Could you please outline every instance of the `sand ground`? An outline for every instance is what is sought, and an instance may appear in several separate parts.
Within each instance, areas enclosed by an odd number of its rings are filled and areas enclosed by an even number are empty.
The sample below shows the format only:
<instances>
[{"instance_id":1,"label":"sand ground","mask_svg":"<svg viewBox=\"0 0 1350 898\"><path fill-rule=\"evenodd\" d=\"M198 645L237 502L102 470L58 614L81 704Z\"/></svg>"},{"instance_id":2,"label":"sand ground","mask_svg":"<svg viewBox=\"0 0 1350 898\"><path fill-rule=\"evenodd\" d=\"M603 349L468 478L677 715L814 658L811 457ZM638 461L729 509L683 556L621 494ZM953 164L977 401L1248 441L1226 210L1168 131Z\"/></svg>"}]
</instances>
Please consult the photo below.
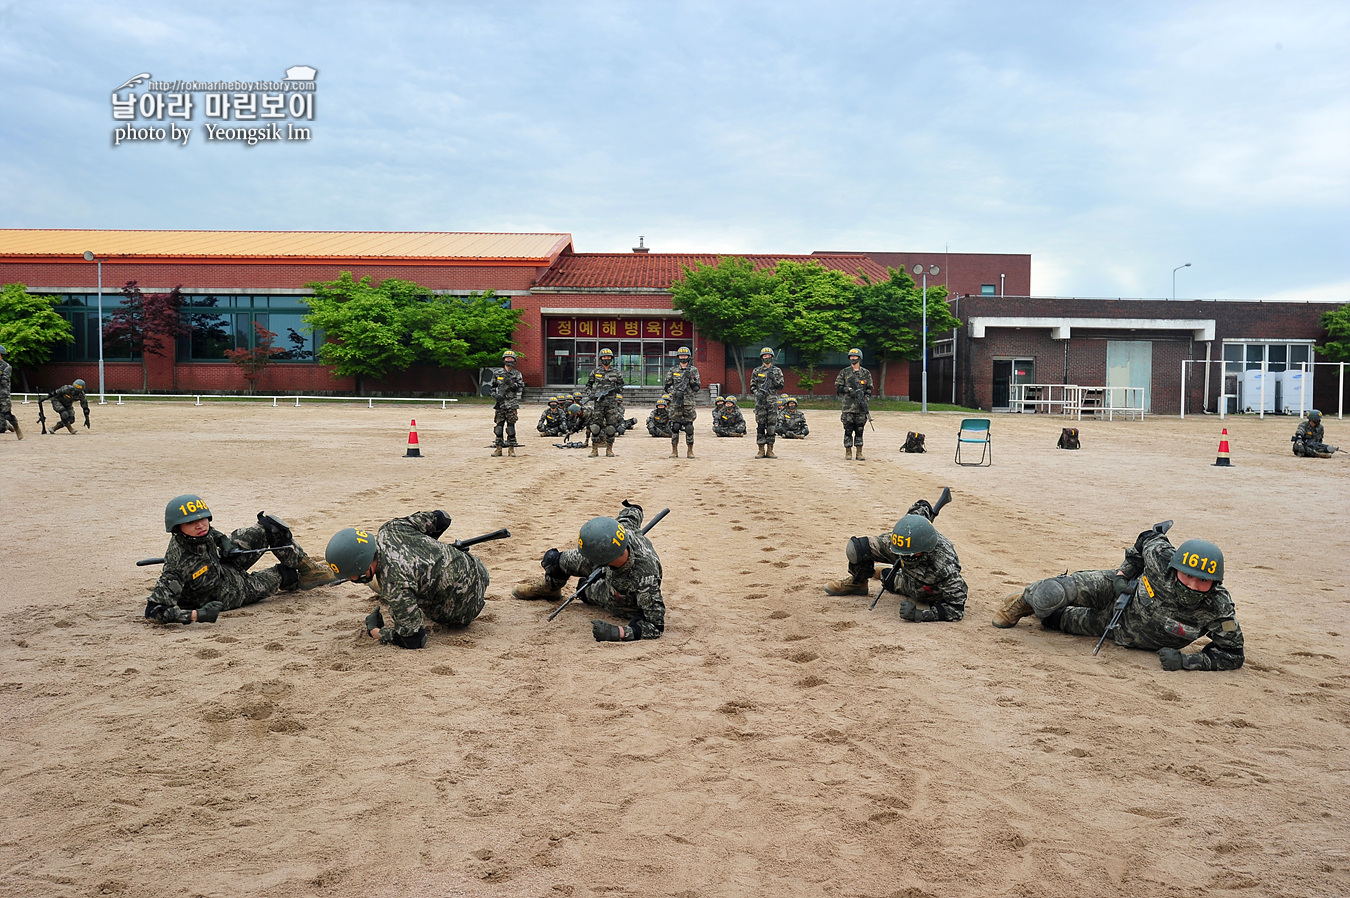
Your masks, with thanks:
<instances>
[{"instance_id":1,"label":"sand ground","mask_svg":"<svg viewBox=\"0 0 1350 898\"><path fill-rule=\"evenodd\" d=\"M1297 460L1287 448L1294 421L1198 418L1082 423L1083 451L1057 451L1058 418L995 416L992 468L952 465L956 416L879 413L864 464L842 460L837 415L811 411L809 440L779 443L779 461L755 461L753 440L712 439L704 410L695 460L669 460L667 442L632 433L618 441L618 459L591 459L532 436L538 410L524 409L520 458L490 459L487 408L416 409L424 459L404 459L409 408L157 404L94 407L92 432L0 440L0 515L5 533L0 583L0 803L0 893L12 896L725 896L1343 896L1350 893L1350 671L1345 660L1350 624L1350 458ZM189 490L207 498L222 530L249 524L261 508L283 515L315 554L335 530L438 507L455 517L447 539L509 526L515 537L479 547L493 580L484 614L465 631L438 631L420 653L377 646L359 634L372 594L356 584L277 597L207 624L163 629L140 617L157 570L132 563L164 552L163 503ZM1063 570L1115 566L1140 529L1173 518L1175 541L1198 535L1221 544L1248 649L1246 667L1230 673L1163 672L1155 655L1042 631L1032 620L1006 632L989 626L990 612L1008 590ZM622 498L673 511L651 534L664 563L669 629L660 641L597 645L580 602L549 625L549 604L511 600L510 585L536 573L543 550L568 544L585 518L617 511ZM821 583L843 574L846 537L886 531L915 497L935 498L945 484L956 497L937 522L958 548L972 594L963 623L918 625L898 620L896 599L828 598ZM1222 425L1230 430L1234 467L1212 467ZM908 429L927 432L929 454L898 454ZM1329 440L1350 443L1350 428L1328 419Z\"/></svg>"}]
</instances>

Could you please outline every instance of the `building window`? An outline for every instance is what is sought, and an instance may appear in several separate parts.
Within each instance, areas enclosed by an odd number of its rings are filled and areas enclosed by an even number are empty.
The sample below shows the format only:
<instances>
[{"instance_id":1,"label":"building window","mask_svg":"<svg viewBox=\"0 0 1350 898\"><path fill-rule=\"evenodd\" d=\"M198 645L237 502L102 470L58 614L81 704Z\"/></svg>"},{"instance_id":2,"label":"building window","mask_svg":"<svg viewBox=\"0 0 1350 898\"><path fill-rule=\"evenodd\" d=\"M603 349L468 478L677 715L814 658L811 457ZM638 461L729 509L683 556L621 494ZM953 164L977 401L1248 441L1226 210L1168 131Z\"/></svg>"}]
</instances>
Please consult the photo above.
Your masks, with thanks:
<instances>
[{"instance_id":1,"label":"building window","mask_svg":"<svg viewBox=\"0 0 1350 898\"><path fill-rule=\"evenodd\" d=\"M982 284L980 290L980 295L985 296L991 296L996 294L996 289L994 284Z\"/></svg>"},{"instance_id":2,"label":"building window","mask_svg":"<svg viewBox=\"0 0 1350 898\"><path fill-rule=\"evenodd\" d=\"M615 364L627 384L635 386L661 386L667 370L675 364L676 352L680 346L695 347L692 326L682 319L668 318L591 318L547 317L544 322L546 337L546 379L548 386L584 386L598 364L598 351L608 348L615 354Z\"/></svg>"}]
</instances>

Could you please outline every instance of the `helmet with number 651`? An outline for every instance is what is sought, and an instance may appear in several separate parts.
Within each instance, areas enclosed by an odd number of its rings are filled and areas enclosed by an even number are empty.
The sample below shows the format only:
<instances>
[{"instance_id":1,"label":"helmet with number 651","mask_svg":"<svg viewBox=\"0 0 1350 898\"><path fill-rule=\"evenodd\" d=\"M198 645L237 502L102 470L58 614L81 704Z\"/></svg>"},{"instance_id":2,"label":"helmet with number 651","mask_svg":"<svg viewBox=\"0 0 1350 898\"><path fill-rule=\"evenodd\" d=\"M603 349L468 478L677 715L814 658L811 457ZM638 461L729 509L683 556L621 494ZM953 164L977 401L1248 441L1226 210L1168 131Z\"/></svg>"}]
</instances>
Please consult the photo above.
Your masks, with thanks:
<instances>
[{"instance_id":1,"label":"helmet with number 651","mask_svg":"<svg viewBox=\"0 0 1350 898\"><path fill-rule=\"evenodd\" d=\"M349 580L366 575L375 556L375 535L369 531L352 528L346 528L335 534L330 540L326 548L325 557L329 567L337 577Z\"/></svg>"},{"instance_id":2,"label":"helmet with number 651","mask_svg":"<svg viewBox=\"0 0 1350 898\"><path fill-rule=\"evenodd\" d=\"M206 503L198 496L194 494L184 494L171 499L165 507L165 524L166 532L173 533L177 526L205 518L211 520L212 514Z\"/></svg>"},{"instance_id":3,"label":"helmet with number 651","mask_svg":"<svg viewBox=\"0 0 1350 898\"><path fill-rule=\"evenodd\" d=\"M919 515L910 515L903 516L896 524L891 535L891 548L900 555L907 556L925 553L933 550L938 544L938 533L929 520Z\"/></svg>"},{"instance_id":4,"label":"helmet with number 651","mask_svg":"<svg viewBox=\"0 0 1350 898\"><path fill-rule=\"evenodd\" d=\"M627 530L616 519L608 517L594 517L579 528L578 547L582 555L591 563L598 566L608 565L624 554L627 549Z\"/></svg>"},{"instance_id":5,"label":"helmet with number 651","mask_svg":"<svg viewBox=\"0 0 1350 898\"><path fill-rule=\"evenodd\" d=\"M1222 581L1224 574L1224 561L1222 551L1213 543L1198 539L1191 539L1182 543L1172 555L1169 568L1201 579L1213 581Z\"/></svg>"}]
</instances>

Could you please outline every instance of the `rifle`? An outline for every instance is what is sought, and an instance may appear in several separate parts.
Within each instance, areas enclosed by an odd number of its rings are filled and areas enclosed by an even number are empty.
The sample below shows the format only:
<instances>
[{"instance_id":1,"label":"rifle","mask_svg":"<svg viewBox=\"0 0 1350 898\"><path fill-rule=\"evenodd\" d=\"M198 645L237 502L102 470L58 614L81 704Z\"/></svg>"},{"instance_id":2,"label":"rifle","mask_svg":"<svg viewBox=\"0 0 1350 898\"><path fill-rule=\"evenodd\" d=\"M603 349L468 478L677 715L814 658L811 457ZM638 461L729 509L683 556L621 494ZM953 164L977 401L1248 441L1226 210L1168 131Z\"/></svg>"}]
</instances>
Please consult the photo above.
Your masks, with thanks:
<instances>
[{"instance_id":1,"label":"rifle","mask_svg":"<svg viewBox=\"0 0 1350 898\"><path fill-rule=\"evenodd\" d=\"M84 415L84 425L86 429L90 429L90 419L89 412L86 408L83 413Z\"/></svg>"},{"instance_id":2,"label":"rifle","mask_svg":"<svg viewBox=\"0 0 1350 898\"><path fill-rule=\"evenodd\" d=\"M603 577L608 565L596 567L584 580L580 582L576 591L550 614L547 620L551 622L574 600L579 596L589 587ZM639 531L640 535L645 535L661 520L669 513L670 509L666 508L657 513L648 524Z\"/></svg>"},{"instance_id":3,"label":"rifle","mask_svg":"<svg viewBox=\"0 0 1350 898\"><path fill-rule=\"evenodd\" d=\"M38 423L42 426L42 434L46 435L48 432L45 426L46 416L45 418L44 401L44 397L38 397L39 413Z\"/></svg>"},{"instance_id":4,"label":"rifle","mask_svg":"<svg viewBox=\"0 0 1350 898\"><path fill-rule=\"evenodd\" d=\"M868 423L875 433L875 425L870 414L870 404L861 383L859 376L850 370L848 375L849 389L849 393L856 399L860 400Z\"/></svg>"},{"instance_id":5,"label":"rifle","mask_svg":"<svg viewBox=\"0 0 1350 898\"><path fill-rule=\"evenodd\" d=\"M894 588L895 580L902 565L898 560L883 576L881 587L869 606L869 611L874 609L883 593ZM942 508L951 501L951 492L949 486L944 488L939 498L932 506L934 519L938 516Z\"/></svg>"},{"instance_id":6,"label":"rifle","mask_svg":"<svg viewBox=\"0 0 1350 898\"><path fill-rule=\"evenodd\" d=\"M475 545L486 542L507 538L511 536L510 531L504 527L486 534L462 540L456 540L449 544L457 550L463 551Z\"/></svg>"},{"instance_id":7,"label":"rifle","mask_svg":"<svg viewBox=\"0 0 1350 898\"><path fill-rule=\"evenodd\" d=\"M277 547L267 547L259 549L235 549L225 554L223 558L232 558L246 555L261 554L274 551L277 548L290 548L297 549L301 548L293 542ZM155 557L142 559L135 562L136 566L147 566L161 564L165 562L165 557Z\"/></svg>"},{"instance_id":8,"label":"rifle","mask_svg":"<svg viewBox=\"0 0 1350 898\"><path fill-rule=\"evenodd\" d=\"M1094 648L1093 655L1097 655L1105 640L1117 626L1134 593L1134 588L1138 580L1130 581L1131 588L1119 594L1115 603L1113 616L1098 642ZM1168 520L1154 525L1153 529L1155 533L1163 534L1167 533L1174 521Z\"/></svg>"}]
</instances>

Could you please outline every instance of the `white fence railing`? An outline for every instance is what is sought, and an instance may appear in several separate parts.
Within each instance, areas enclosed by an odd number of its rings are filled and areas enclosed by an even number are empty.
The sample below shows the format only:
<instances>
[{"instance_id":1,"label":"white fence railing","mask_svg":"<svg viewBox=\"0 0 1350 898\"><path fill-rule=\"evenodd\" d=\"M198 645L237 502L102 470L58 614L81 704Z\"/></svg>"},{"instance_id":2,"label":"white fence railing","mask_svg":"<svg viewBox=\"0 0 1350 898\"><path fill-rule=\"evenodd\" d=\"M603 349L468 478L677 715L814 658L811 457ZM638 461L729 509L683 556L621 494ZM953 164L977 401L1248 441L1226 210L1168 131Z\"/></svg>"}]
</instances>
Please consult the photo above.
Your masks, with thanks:
<instances>
[{"instance_id":1,"label":"white fence railing","mask_svg":"<svg viewBox=\"0 0 1350 898\"><path fill-rule=\"evenodd\" d=\"M1013 413L1059 414L1063 416L1073 416L1080 421L1085 413L1091 416L1103 416L1112 421L1115 416L1143 420L1144 416L1145 387L1088 386L1069 384L1018 384L1013 386L1009 409Z\"/></svg>"},{"instance_id":2,"label":"white fence railing","mask_svg":"<svg viewBox=\"0 0 1350 898\"><path fill-rule=\"evenodd\" d=\"M450 403L459 402L457 398L415 397L363 397L296 395L277 396L229 394L105 394L105 399L110 400L116 395L116 402L106 401L98 404L111 405L123 405L136 401L192 401L198 407L207 403L202 400L213 401L263 402L270 400L272 407L277 407L281 400L299 407L302 399L312 403L340 403L365 402L372 408L375 402L386 403L421 403L428 404L439 403L443 410ZM39 397L45 398L46 393L14 393L11 398L23 396L23 404L35 403Z\"/></svg>"},{"instance_id":3,"label":"white fence railing","mask_svg":"<svg viewBox=\"0 0 1350 898\"><path fill-rule=\"evenodd\" d=\"M1220 419L1225 417L1231 399L1236 412L1255 413L1262 419L1266 413L1302 416L1313 405L1314 370L1319 366L1335 370L1338 380L1337 419L1344 417L1345 362L1301 362L1272 372L1265 361L1258 368L1246 368L1244 363L1230 360L1183 360L1181 370L1181 396L1180 417L1186 417L1188 388L1197 376L1203 376L1206 413L1212 381L1217 380L1219 387L1217 399ZM1202 375L1197 375L1194 368L1202 365Z\"/></svg>"}]
</instances>

